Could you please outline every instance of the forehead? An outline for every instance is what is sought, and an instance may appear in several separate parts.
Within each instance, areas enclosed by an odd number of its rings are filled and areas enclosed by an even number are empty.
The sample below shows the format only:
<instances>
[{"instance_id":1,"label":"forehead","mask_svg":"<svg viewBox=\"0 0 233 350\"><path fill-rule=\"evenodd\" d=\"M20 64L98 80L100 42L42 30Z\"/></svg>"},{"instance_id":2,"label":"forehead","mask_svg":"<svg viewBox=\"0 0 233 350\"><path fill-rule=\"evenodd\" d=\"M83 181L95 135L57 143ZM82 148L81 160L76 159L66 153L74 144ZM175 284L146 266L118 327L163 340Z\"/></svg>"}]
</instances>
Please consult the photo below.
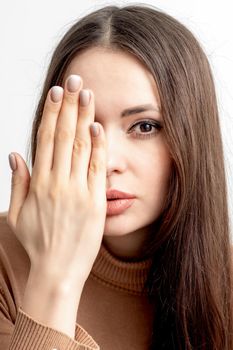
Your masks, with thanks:
<instances>
[{"instance_id":1,"label":"forehead","mask_svg":"<svg viewBox=\"0 0 233 350\"><path fill-rule=\"evenodd\" d=\"M101 96L101 91L106 95L116 94L122 98L133 99L132 103L135 104L135 99L144 104L153 102L160 106L159 93L153 76L149 71L136 57L129 53L118 50L118 51L97 47L93 47L82 52L75 57L68 66L64 76L63 83L69 74L79 74L83 80L83 88L91 88L96 96Z\"/></svg>"}]
</instances>

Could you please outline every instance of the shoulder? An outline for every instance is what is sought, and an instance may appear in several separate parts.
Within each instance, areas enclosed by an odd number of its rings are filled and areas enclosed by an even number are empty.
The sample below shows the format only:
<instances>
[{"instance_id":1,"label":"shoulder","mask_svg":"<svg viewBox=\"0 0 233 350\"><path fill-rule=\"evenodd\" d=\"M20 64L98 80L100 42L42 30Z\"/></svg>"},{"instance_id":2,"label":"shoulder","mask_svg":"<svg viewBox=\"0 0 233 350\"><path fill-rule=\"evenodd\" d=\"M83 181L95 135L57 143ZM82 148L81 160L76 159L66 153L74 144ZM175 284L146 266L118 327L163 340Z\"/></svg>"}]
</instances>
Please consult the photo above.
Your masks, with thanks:
<instances>
[{"instance_id":1,"label":"shoulder","mask_svg":"<svg viewBox=\"0 0 233 350\"><path fill-rule=\"evenodd\" d=\"M2 239L4 235L5 234L10 230L11 232L11 230L8 224L7 223L7 216L8 212L0 212L0 233L1 237L0 242L0 244Z\"/></svg>"},{"instance_id":2,"label":"shoulder","mask_svg":"<svg viewBox=\"0 0 233 350\"><path fill-rule=\"evenodd\" d=\"M0 215L0 245L1 249L5 250L9 250L9 248L14 249L19 243L16 237L12 231L10 227L7 222L7 213L9 212L1 212Z\"/></svg>"},{"instance_id":3,"label":"shoulder","mask_svg":"<svg viewBox=\"0 0 233 350\"><path fill-rule=\"evenodd\" d=\"M0 246L3 247L8 240L13 239L13 233L8 224L7 223L7 213L9 212L1 212L0 215Z\"/></svg>"},{"instance_id":4,"label":"shoulder","mask_svg":"<svg viewBox=\"0 0 233 350\"><path fill-rule=\"evenodd\" d=\"M1 212L0 215L0 318L2 320L7 318L8 329L9 327L9 320L14 320L15 322L18 307L21 305L23 298L25 287L27 282L30 269L30 260L25 250L10 227L7 222L7 212ZM3 323L1 323L2 327Z\"/></svg>"},{"instance_id":5,"label":"shoulder","mask_svg":"<svg viewBox=\"0 0 233 350\"><path fill-rule=\"evenodd\" d=\"M8 212L7 211L5 212L0 212L0 224L3 223L7 222L6 221L7 216Z\"/></svg>"},{"instance_id":6,"label":"shoulder","mask_svg":"<svg viewBox=\"0 0 233 350\"><path fill-rule=\"evenodd\" d=\"M0 281L2 282L3 279L9 281L11 280L15 282L17 281L21 284L25 282L27 278L29 272L30 266L30 261L28 256L24 248L13 232L9 226L7 222L7 212L1 212L0 215Z\"/></svg>"},{"instance_id":7,"label":"shoulder","mask_svg":"<svg viewBox=\"0 0 233 350\"><path fill-rule=\"evenodd\" d=\"M15 254L17 255L18 254L23 256L27 254L25 250L20 241L19 241L7 222L7 213L9 212L1 212L0 215L0 248L8 254L10 255L8 256L13 256L15 259Z\"/></svg>"}]
</instances>

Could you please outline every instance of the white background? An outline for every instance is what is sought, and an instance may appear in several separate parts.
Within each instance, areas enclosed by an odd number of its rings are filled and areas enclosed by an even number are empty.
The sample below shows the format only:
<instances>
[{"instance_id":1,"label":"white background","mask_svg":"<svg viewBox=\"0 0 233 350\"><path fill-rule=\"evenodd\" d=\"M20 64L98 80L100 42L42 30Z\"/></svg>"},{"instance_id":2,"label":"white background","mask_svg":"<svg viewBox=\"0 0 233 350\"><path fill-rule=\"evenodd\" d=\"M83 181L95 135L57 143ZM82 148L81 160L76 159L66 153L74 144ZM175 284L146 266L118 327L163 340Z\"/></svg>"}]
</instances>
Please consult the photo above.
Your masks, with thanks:
<instances>
[{"instance_id":1,"label":"white background","mask_svg":"<svg viewBox=\"0 0 233 350\"><path fill-rule=\"evenodd\" d=\"M82 1L68 0L64 1L52 0L29 1L25 0L15 1L9 0L1 3L0 8L0 139L0 212L5 212L9 209L11 173L8 163L8 154L14 151L20 153L26 161L27 146L29 141L33 117L50 58L55 47L62 36L78 18L96 9L108 4L121 5L136 2L130 1ZM221 130L223 138L228 190L229 210L232 228L233 226L233 107L233 35L233 24L230 0L215 1L207 0L203 1L197 0L167 0L159 1L153 0L139 3L150 3L178 19L190 29L201 43L209 59L214 74L219 106Z\"/></svg>"}]
</instances>

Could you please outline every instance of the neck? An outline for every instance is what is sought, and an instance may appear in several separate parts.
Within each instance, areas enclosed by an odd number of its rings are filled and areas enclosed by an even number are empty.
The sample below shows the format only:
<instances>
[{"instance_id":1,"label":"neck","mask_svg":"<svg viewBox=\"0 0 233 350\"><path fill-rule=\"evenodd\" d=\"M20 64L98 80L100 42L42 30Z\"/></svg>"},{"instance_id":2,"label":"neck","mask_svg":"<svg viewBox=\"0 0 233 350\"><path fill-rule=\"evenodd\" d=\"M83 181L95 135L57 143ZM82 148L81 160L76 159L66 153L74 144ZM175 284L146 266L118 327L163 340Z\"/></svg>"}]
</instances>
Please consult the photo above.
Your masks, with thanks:
<instances>
[{"instance_id":1,"label":"neck","mask_svg":"<svg viewBox=\"0 0 233 350\"><path fill-rule=\"evenodd\" d=\"M103 244L110 253L114 256L124 261L128 261L130 262L142 260L148 257L143 250L144 244L153 226L151 225L135 231L121 236L117 236L103 235Z\"/></svg>"}]
</instances>

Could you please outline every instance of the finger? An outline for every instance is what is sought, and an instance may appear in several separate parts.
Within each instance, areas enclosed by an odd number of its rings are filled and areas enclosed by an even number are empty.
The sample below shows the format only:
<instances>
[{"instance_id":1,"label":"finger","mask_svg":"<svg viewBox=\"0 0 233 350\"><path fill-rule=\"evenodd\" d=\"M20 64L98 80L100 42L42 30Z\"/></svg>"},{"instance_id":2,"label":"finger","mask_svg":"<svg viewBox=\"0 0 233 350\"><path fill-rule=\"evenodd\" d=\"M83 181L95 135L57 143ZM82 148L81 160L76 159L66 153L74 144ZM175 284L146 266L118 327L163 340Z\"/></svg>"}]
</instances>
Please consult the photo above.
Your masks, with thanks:
<instances>
[{"instance_id":1,"label":"finger","mask_svg":"<svg viewBox=\"0 0 233 350\"><path fill-rule=\"evenodd\" d=\"M14 152L15 162L16 168L13 172L12 170L11 189L10 203L7 218L7 222L10 227L14 230L16 226L18 216L22 207L27 196L30 182L30 174L27 165L24 160L19 154Z\"/></svg>"},{"instance_id":2,"label":"finger","mask_svg":"<svg viewBox=\"0 0 233 350\"><path fill-rule=\"evenodd\" d=\"M63 94L63 88L59 86L53 86L49 91L46 99L42 115L42 119L37 133L37 142L35 159L32 171L32 178L40 174L41 176L49 174L51 170L53 158L54 142L54 135L56 127L58 115L61 107Z\"/></svg>"},{"instance_id":3,"label":"finger","mask_svg":"<svg viewBox=\"0 0 233 350\"><path fill-rule=\"evenodd\" d=\"M76 128L76 132L73 145L72 166L71 173L71 177L75 178L78 183L82 186L85 186L87 189L87 177L90 158L91 150L91 144L90 125L94 122L95 112L94 100L94 96L93 92L89 89L84 89L80 91L79 102L79 113L78 120Z\"/></svg>"},{"instance_id":4,"label":"finger","mask_svg":"<svg viewBox=\"0 0 233 350\"><path fill-rule=\"evenodd\" d=\"M79 91L82 85L82 80L80 76L76 75L71 75L66 79L63 100L62 105L58 119L55 132L54 151L54 155L52 171L54 176L57 180L62 180L62 182L64 178L70 178L71 165L72 161L72 156L73 144L75 135L78 116L78 101Z\"/></svg>"},{"instance_id":5,"label":"finger","mask_svg":"<svg viewBox=\"0 0 233 350\"><path fill-rule=\"evenodd\" d=\"M96 203L101 202L101 198L105 199L102 203L106 203L106 166L107 161L106 150L106 142L104 130L100 123L93 123L99 127L99 136L92 136L92 149L88 174L88 187L94 198L97 202Z\"/></svg>"}]
</instances>

